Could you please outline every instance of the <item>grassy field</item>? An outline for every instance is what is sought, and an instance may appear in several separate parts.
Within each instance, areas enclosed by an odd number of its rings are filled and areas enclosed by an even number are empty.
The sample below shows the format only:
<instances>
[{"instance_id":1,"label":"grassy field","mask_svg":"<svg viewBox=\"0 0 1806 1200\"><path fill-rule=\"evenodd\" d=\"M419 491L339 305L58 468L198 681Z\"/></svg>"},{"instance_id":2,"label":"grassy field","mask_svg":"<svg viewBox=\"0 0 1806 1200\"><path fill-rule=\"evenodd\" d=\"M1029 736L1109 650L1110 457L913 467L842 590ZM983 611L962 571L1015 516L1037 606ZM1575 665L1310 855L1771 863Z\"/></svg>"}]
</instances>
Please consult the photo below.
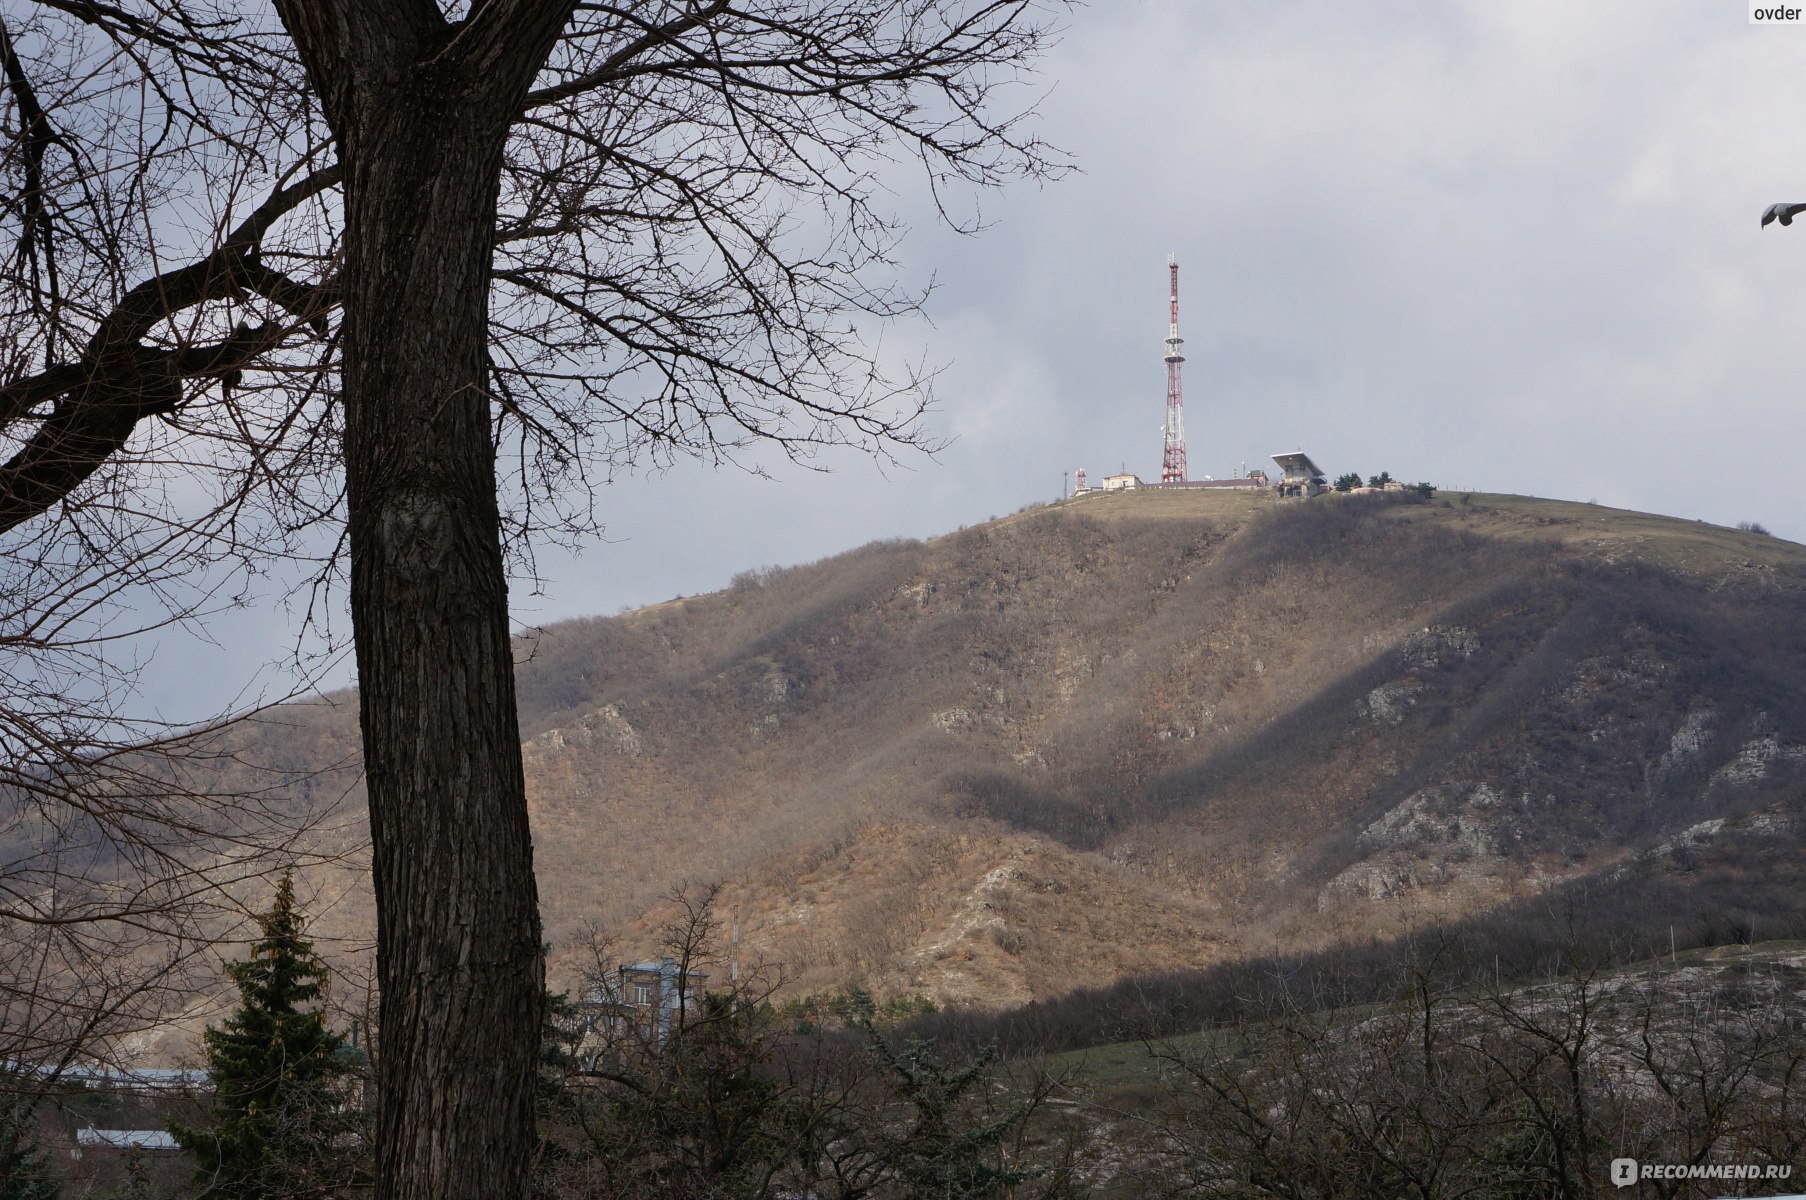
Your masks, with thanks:
<instances>
[{"instance_id":1,"label":"grassy field","mask_svg":"<svg viewBox=\"0 0 1806 1200\"><path fill-rule=\"evenodd\" d=\"M1607 559L1634 558L1692 574L1710 576L1771 576L1776 583L1795 587L1806 581L1806 546L1771 536L1707 523L1583 503L1490 493L1441 493L1433 504L1395 509L1399 517L1468 528L1491 535L1557 540L1587 555Z\"/></svg>"},{"instance_id":2,"label":"grassy field","mask_svg":"<svg viewBox=\"0 0 1806 1200\"><path fill-rule=\"evenodd\" d=\"M1075 512L1103 521L1136 520L1240 520L1279 502L1272 493L1264 490L1217 490L1213 489L1171 490L1149 488L1135 491L1093 492L1064 500L1050 507L1058 511Z\"/></svg>"},{"instance_id":3,"label":"grassy field","mask_svg":"<svg viewBox=\"0 0 1806 1200\"><path fill-rule=\"evenodd\" d=\"M1149 1043L1142 1040L1119 1042L1025 1061L1021 1066L1069 1081L1069 1089L1106 1108L1130 1112L1149 1097L1157 1096L1162 1073L1174 1069L1164 1058L1231 1053L1242 1038L1236 1029L1211 1029ZM1806 962L1806 940L1779 939L1748 945L1729 945L1682 950L1677 954L1615 968L1598 977L1603 991L1615 983L1633 981L1654 974L1665 979L1676 1005L1733 984L1761 971L1797 974ZM1339 1024L1350 1024L1381 1011L1381 1005L1363 1005L1338 1011ZM1545 984L1526 985L1520 990L1531 993Z\"/></svg>"},{"instance_id":4,"label":"grassy field","mask_svg":"<svg viewBox=\"0 0 1806 1200\"><path fill-rule=\"evenodd\" d=\"M1386 511L1397 519L1462 529L1491 536L1559 542L1584 556L1611 561L1634 559L1700 576L1761 580L1788 587L1806 586L1806 546L1772 536L1693 520L1626 510L1602 505L1507 494L1444 491L1428 504L1401 504ZM1236 524L1281 502L1266 491L1167 490L1151 488L1128 492L1093 492L1004 519L1017 520L1052 511L1081 514L1108 523L1130 520L1206 520ZM1366 497L1329 493L1307 503L1359 502Z\"/></svg>"}]
</instances>

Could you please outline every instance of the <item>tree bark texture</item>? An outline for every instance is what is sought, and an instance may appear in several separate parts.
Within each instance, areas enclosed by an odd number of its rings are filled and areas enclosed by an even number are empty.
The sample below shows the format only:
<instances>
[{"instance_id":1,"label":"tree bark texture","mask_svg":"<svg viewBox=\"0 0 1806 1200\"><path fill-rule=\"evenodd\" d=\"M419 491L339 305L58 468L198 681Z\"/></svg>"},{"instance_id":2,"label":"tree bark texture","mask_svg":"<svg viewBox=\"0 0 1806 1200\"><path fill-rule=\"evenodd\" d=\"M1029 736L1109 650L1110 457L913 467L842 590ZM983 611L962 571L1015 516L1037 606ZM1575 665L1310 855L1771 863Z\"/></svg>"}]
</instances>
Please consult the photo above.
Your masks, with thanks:
<instances>
[{"instance_id":1,"label":"tree bark texture","mask_svg":"<svg viewBox=\"0 0 1806 1200\"><path fill-rule=\"evenodd\" d=\"M344 360L351 592L379 927L380 1028L379 1194L393 1197L524 1196L532 1136L532 1085L541 998L540 937L519 743L485 366L487 276L499 149L396 106L364 134L383 147L348 188L346 341Z\"/></svg>"},{"instance_id":2,"label":"tree bark texture","mask_svg":"<svg viewBox=\"0 0 1806 1200\"><path fill-rule=\"evenodd\" d=\"M432 5L294 2L278 4L320 94L344 168L343 391L353 619L377 906L380 1003L378 1197L489 1200L526 1196L534 1133L533 1094L543 988L543 965L518 730L486 368L491 259L503 142L516 106L564 19L548 9L535 24L504 2L487 5L488 29L447 26Z\"/></svg>"},{"instance_id":3,"label":"tree bark texture","mask_svg":"<svg viewBox=\"0 0 1806 1200\"><path fill-rule=\"evenodd\" d=\"M353 169L348 198L344 380L352 607L378 907L381 1002L379 1194L396 1197L524 1196L524 1167L531 1150L533 1069L541 999L538 918L519 744L485 367L487 275L499 149L397 104L362 131L370 169Z\"/></svg>"}]
</instances>

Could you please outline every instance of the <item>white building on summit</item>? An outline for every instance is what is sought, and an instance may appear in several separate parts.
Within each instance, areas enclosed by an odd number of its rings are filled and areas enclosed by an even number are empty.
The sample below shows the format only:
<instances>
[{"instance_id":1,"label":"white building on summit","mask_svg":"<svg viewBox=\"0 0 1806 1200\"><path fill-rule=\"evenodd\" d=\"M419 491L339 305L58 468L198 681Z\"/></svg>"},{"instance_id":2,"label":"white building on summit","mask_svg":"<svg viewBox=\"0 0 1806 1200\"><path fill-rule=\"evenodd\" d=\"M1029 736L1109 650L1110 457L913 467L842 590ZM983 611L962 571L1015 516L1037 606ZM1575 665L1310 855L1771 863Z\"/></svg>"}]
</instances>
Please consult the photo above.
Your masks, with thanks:
<instances>
[{"instance_id":1,"label":"white building on summit","mask_svg":"<svg viewBox=\"0 0 1806 1200\"><path fill-rule=\"evenodd\" d=\"M1273 461L1281 468L1282 478L1276 485L1281 496L1314 496L1328 489L1327 474L1302 450L1272 455Z\"/></svg>"}]
</instances>

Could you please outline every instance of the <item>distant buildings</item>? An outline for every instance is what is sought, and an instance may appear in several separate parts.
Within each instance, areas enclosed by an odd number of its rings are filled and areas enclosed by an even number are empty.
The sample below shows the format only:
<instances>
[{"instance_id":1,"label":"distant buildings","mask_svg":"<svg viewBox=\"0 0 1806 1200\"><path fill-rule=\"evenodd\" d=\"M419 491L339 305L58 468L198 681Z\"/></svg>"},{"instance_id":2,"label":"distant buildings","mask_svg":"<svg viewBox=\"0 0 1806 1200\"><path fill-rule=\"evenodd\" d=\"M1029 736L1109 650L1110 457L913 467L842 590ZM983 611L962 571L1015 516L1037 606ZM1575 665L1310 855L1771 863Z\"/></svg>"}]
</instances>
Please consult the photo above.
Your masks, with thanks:
<instances>
[{"instance_id":1,"label":"distant buildings","mask_svg":"<svg viewBox=\"0 0 1806 1200\"><path fill-rule=\"evenodd\" d=\"M1133 490L1148 488L1163 489L1270 490L1281 496L1312 496L1328 489L1327 479L1320 468L1301 450L1272 456L1282 473L1278 480L1270 480L1266 472L1257 468L1238 478L1189 480L1148 483L1135 474L1126 472L1105 476L1099 486L1089 488L1085 469L1078 468L1072 495Z\"/></svg>"},{"instance_id":2,"label":"distant buildings","mask_svg":"<svg viewBox=\"0 0 1806 1200\"><path fill-rule=\"evenodd\" d=\"M96 1149L124 1152L137 1152L177 1153L181 1148L174 1135L165 1129L100 1129L89 1126L76 1131L76 1144L72 1156L79 1159L85 1152Z\"/></svg>"},{"instance_id":3,"label":"distant buildings","mask_svg":"<svg viewBox=\"0 0 1806 1200\"><path fill-rule=\"evenodd\" d=\"M681 1015L695 1011L703 994L707 973L684 970L669 957L619 967L614 978L605 981L602 986L582 1003L590 1010L588 1018L591 1029L599 1028L605 1038L633 1031L653 1042L663 1042Z\"/></svg>"},{"instance_id":4,"label":"distant buildings","mask_svg":"<svg viewBox=\"0 0 1806 1200\"><path fill-rule=\"evenodd\" d=\"M1302 450L1273 455L1273 460L1282 470L1282 477L1276 485L1281 496L1314 496L1328 489L1327 474Z\"/></svg>"},{"instance_id":5,"label":"distant buildings","mask_svg":"<svg viewBox=\"0 0 1806 1200\"><path fill-rule=\"evenodd\" d=\"M154 1067L121 1068L73 1063L35 1064L9 1060L0 1063L0 1073L12 1074L24 1078L84 1087L92 1091L113 1094L195 1091L211 1088L210 1077L205 1069Z\"/></svg>"},{"instance_id":6,"label":"distant buildings","mask_svg":"<svg viewBox=\"0 0 1806 1200\"><path fill-rule=\"evenodd\" d=\"M1265 474L1262 472L1239 478L1191 480L1153 485L1163 489L1204 489L1257 490L1269 486Z\"/></svg>"}]
</instances>

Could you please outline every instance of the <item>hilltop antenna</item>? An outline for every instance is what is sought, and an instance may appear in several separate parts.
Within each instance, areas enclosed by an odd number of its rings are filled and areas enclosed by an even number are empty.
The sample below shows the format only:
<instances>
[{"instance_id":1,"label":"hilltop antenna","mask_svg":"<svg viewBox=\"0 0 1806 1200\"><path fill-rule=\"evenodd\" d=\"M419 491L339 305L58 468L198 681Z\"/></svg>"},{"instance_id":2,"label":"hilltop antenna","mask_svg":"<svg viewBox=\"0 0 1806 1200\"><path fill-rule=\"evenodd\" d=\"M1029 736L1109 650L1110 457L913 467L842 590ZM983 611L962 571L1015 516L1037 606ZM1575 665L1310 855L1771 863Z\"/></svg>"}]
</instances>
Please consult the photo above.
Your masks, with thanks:
<instances>
[{"instance_id":1,"label":"hilltop antenna","mask_svg":"<svg viewBox=\"0 0 1806 1200\"><path fill-rule=\"evenodd\" d=\"M1163 430L1164 447L1161 480L1163 484L1182 483L1187 480L1186 452L1183 428L1181 366L1184 360L1178 326L1178 268L1175 257L1169 253L1168 261L1170 288L1169 313L1169 334L1165 341L1167 373L1166 420Z\"/></svg>"}]
</instances>

